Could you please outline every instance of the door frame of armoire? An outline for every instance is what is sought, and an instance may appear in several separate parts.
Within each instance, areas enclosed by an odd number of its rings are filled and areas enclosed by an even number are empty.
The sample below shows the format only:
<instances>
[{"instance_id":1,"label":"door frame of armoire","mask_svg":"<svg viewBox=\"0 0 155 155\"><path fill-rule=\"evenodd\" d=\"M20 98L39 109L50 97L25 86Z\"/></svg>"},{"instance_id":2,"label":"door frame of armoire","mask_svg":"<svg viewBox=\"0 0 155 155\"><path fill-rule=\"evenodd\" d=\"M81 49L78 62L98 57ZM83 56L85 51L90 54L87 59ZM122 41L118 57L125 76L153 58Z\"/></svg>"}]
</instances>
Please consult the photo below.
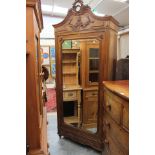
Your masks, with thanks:
<instances>
[{"instance_id":1,"label":"door frame of armoire","mask_svg":"<svg viewBox=\"0 0 155 155\"><path fill-rule=\"evenodd\" d=\"M62 76L57 76L56 81L57 102L58 122L58 133L60 137L62 136L67 137L73 140L78 142L92 147L96 149L101 151L103 147L102 140L101 140L103 136L103 132L101 129L103 121L101 116L100 118L99 116L103 113L102 102L99 101L101 100L100 99L98 94L98 101L99 99L98 106L98 116L97 122L98 120L97 127L97 133L93 134L83 130L79 128L74 128L74 130L73 131L73 127L66 124L65 125L63 114L63 89L63 80ZM60 36L56 39L56 43L58 40L58 44L56 44L56 52L57 50L56 57L56 75L62 75L62 51L61 49L63 41L68 40L88 39L96 39L98 40L100 45L99 52L99 54L103 45L104 47L104 37L101 37L101 33L104 34L104 31L101 32L94 33L90 33L89 31L89 35L83 34L82 34L79 36L71 33L66 36ZM102 80L100 80L98 85L98 89L100 93L101 89L99 86L101 86ZM99 61L99 63L102 63L100 60ZM103 70L105 69L101 68L99 68Z\"/></svg>"}]
</instances>

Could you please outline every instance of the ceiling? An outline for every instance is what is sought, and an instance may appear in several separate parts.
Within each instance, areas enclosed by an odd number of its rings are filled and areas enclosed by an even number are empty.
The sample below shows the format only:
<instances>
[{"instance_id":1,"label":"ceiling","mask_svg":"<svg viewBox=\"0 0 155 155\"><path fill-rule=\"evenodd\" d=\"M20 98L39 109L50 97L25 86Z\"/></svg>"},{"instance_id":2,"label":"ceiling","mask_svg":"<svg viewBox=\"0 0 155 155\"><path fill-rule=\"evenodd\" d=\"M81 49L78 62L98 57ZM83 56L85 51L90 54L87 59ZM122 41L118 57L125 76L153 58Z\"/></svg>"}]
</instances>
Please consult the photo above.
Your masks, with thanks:
<instances>
[{"instance_id":1,"label":"ceiling","mask_svg":"<svg viewBox=\"0 0 155 155\"><path fill-rule=\"evenodd\" d=\"M129 25L129 1L125 2L119 2L122 0L83 0L84 4L88 4L91 8L91 9L100 14L110 15L114 17L120 24L121 27L125 27ZM48 11L43 10L43 6L42 7L42 9L43 15L47 15L56 17L60 17L64 18L66 16L67 12L63 14L61 12L60 14L59 8L56 8L56 6L59 7L66 8L66 10L71 8L73 3L76 0L41 0L42 5L43 5L47 5L51 7L51 12L46 12ZM57 11L52 11L55 9Z\"/></svg>"}]
</instances>

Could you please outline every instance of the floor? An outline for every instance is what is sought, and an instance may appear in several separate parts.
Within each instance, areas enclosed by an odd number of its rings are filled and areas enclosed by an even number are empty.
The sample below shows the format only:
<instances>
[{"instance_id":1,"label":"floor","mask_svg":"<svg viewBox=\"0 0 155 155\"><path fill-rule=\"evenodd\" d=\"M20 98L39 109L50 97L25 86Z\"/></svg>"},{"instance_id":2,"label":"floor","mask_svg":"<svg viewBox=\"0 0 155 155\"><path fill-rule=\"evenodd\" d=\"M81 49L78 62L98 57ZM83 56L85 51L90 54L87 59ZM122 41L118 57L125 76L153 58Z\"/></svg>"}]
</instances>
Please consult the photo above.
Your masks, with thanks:
<instances>
[{"instance_id":1,"label":"floor","mask_svg":"<svg viewBox=\"0 0 155 155\"><path fill-rule=\"evenodd\" d=\"M56 112L52 112L54 113L48 113L47 117L48 121L48 139L49 147L49 151L51 155L101 155L101 152L98 152L89 147L85 146L79 144L69 140L70 139L63 139L65 138L59 139L59 136L57 134L57 119Z\"/></svg>"}]
</instances>

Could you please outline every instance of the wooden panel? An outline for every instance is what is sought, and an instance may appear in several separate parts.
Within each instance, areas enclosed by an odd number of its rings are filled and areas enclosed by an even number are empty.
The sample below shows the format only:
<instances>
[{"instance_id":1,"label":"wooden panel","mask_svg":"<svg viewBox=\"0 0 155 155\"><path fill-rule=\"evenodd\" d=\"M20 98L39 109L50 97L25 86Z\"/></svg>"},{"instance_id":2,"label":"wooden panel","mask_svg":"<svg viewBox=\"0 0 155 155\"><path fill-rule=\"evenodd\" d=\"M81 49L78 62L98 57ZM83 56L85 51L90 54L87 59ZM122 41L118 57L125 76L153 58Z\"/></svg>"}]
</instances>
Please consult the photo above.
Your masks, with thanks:
<instances>
[{"instance_id":1,"label":"wooden panel","mask_svg":"<svg viewBox=\"0 0 155 155\"><path fill-rule=\"evenodd\" d=\"M27 18L27 38L30 42L28 43L27 50L29 53L29 54L26 58L26 120L27 142L30 146L30 149L40 148L40 131L39 126L41 122L40 117L39 104L38 99L37 86L36 71L37 73L36 62L36 46L34 40L35 40L34 35L35 32L34 27L34 12L32 8L28 8L27 6L27 12L29 19Z\"/></svg>"},{"instance_id":2,"label":"wooden panel","mask_svg":"<svg viewBox=\"0 0 155 155\"><path fill-rule=\"evenodd\" d=\"M42 24L42 14L40 8L41 7L40 0L26 0L26 50L28 54L27 53L26 60L26 143L30 146L30 150L29 154L32 155L43 155L48 154L47 145L47 133L46 120L47 120L46 116L46 112L45 107L43 111L43 107L42 88L41 72L40 55L40 31L43 25Z\"/></svg>"},{"instance_id":3,"label":"wooden panel","mask_svg":"<svg viewBox=\"0 0 155 155\"><path fill-rule=\"evenodd\" d=\"M123 100L123 107L124 105L123 110L123 114L122 119L123 127L127 129L128 131L129 129L129 103L128 102Z\"/></svg>"},{"instance_id":4,"label":"wooden panel","mask_svg":"<svg viewBox=\"0 0 155 155\"><path fill-rule=\"evenodd\" d=\"M90 124L95 122L96 124L97 118L98 104L98 100L97 91L85 91L84 94L83 109L83 123L86 124Z\"/></svg>"},{"instance_id":5,"label":"wooden panel","mask_svg":"<svg viewBox=\"0 0 155 155\"><path fill-rule=\"evenodd\" d=\"M41 144L43 152L46 153L48 152L47 143L47 118L46 107L44 107L43 110L43 122L41 130L41 140L42 146Z\"/></svg>"},{"instance_id":6,"label":"wooden panel","mask_svg":"<svg viewBox=\"0 0 155 155\"><path fill-rule=\"evenodd\" d=\"M119 146L117 142L116 143L114 139L113 139L108 135L107 135L105 140L104 141L105 147L105 151L103 152L106 152L106 155L129 155L125 153L126 152L122 150Z\"/></svg>"},{"instance_id":7,"label":"wooden panel","mask_svg":"<svg viewBox=\"0 0 155 155\"><path fill-rule=\"evenodd\" d=\"M26 53L30 53L30 51L33 51L33 37L34 33L33 22L33 8L28 8L27 6L26 13L26 20L30 22L26 22Z\"/></svg>"},{"instance_id":8,"label":"wooden panel","mask_svg":"<svg viewBox=\"0 0 155 155\"><path fill-rule=\"evenodd\" d=\"M85 123L91 123L96 122L97 118L97 100L94 98L88 98L90 99L86 99L85 101L87 105L87 110L85 107L86 110L84 111L87 111L86 116L84 113L85 117L83 118L86 118L86 121L82 121Z\"/></svg>"},{"instance_id":9,"label":"wooden panel","mask_svg":"<svg viewBox=\"0 0 155 155\"><path fill-rule=\"evenodd\" d=\"M108 60L108 79L111 80L115 80L116 65L117 57L117 51L116 53L117 47L117 33L115 31L109 30L110 39L109 41L110 47L109 45Z\"/></svg>"}]
</instances>

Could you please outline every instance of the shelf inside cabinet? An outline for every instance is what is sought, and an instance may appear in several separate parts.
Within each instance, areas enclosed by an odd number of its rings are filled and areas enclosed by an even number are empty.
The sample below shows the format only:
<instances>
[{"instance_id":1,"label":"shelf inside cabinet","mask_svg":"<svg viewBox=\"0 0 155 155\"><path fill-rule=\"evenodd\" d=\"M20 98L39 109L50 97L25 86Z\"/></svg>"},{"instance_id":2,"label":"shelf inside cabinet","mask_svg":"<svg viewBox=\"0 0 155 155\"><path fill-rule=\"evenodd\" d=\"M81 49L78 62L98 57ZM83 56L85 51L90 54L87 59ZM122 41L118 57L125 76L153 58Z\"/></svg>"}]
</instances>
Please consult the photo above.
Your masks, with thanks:
<instances>
[{"instance_id":1,"label":"shelf inside cabinet","mask_svg":"<svg viewBox=\"0 0 155 155\"><path fill-rule=\"evenodd\" d=\"M73 75L78 73L74 72L63 72L63 74L73 74Z\"/></svg>"},{"instance_id":2,"label":"shelf inside cabinet","mask_svg":"<svg viewBox=\"0 0 155 155\"><path fill-rule=\"evenodd\" d=\"M99 60L99 58L97 57L89 57L89 60Z\"/></svg>"},{"instance_id":3,"label":"shelf inside cabinet","mask_svg":"<svg viewBox=\"0 0 155 155\"><path fill-rule=\"evenodd\" d=\"M77 54L77 52L81 49L62 49L62 53L65 54Z\"/></svg>"},{"instance_id":4,"label":"shelf inside cabinet","mask_svg":"<svg viewBox=\"0 0 155 155\"><path fill-rule=\"evenodd\" d=\"M90 70L89 73L99 73L99 71L97 70Z\"/></svg>"},{"instance_id":5,"label":"shelf inside cabinet","mask_svg":"<svg viewBox=\"0 0 155 155\"><path fill-rule=\"evenodd\" d=\"M65 64L72 63L76 63L76 61L74 60L63 60L62 63Z\"/></svg>"},{"instance_id":6,"label":"shelf inside cabinet","mask_svg":"<svg viewBox=\"0 0 155 155\"><path fill-rule=\"evenodd\" d=\"M71 116L69 117L64 117L65 122L67 122L69 124L74 123L78 123L78 117L76 116Z\"/></svg>"}]
</instances>

